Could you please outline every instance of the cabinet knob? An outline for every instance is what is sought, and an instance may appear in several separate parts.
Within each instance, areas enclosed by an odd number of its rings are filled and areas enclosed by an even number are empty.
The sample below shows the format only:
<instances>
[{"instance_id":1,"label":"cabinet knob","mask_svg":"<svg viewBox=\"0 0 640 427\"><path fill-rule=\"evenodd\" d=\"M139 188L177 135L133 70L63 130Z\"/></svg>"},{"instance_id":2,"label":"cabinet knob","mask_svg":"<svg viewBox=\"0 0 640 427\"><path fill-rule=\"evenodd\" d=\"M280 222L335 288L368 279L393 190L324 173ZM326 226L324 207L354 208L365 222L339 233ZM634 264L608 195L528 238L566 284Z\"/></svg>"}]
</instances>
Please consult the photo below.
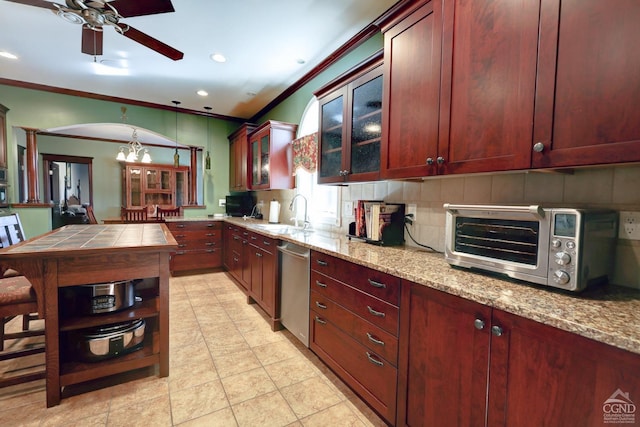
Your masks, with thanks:
<instances>
[{"instance_id":1,"label":"cabinet knob","mask_svg":"<svg viewBox=\"0 0 640 427\"><path fill-rule=\"evenodd\" d=\"M436 162L440 165L444 164L445 160L443 157L439 156L438 158L437 156Z\"/></svg>"},{"instance_id":2,"label":"cabinet knob","mask_svg":"<svg viewBox=\"0 0 640 427\"><path fill-rule=\"evenodd\" d=\"M477 318L474 322L474 325L476 329L480 330L484 329L485 325L485 323L482 319Z\"/></svg>"},{"instance_id":3,"label":"cabinet knob","mask_svg":"<svg viewBox=\"0 0 640 427\"><path fill-rule=\"evenodd\" d=\"M533 149L534 152L539 152L537 153L543 152L545 147L543 143L542 142L538 142L534 144Z\"/></svg>"},{"instance_id":4,"label":"cabinet knob","mask_svg":"<svg viewBox=\"0 0 640 427\"><path fill-rule=\"evenodd\" d=\"M433 158L429 157L426 159L426 163L429 165L433 165L434 163L434 162Z\"/></svg>"},{"instance_id":5,"label":"cabinet knob","mask_svg":"<svg viewBox=\"0 0 640 427\"><path fill-rule=\"evenodd\" d=\"M498 337L502 336L503 332L503 329L499 326L492 326L491 331L491 332L494 336Z\"/></svg>"}]
</instances>

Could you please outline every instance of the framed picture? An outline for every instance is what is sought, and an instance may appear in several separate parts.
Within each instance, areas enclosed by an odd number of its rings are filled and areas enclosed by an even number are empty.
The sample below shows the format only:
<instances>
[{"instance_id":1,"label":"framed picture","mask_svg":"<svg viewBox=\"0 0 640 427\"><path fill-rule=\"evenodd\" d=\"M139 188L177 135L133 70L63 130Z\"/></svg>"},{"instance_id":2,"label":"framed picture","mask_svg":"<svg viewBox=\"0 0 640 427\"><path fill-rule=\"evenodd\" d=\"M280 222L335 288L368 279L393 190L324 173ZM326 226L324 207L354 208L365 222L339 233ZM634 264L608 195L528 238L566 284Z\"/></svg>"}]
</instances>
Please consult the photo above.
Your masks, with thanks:
<instances>
[{"instance_id":1,"label":"framed picture","mask_svg":"<svg viewBox=\"0 0 640 427\"><path fill-rule=\"evenodd\" d=\"M68 161L66 164L66 172L65 181L67 189L71 189L72 185L71 169L71 165Z\"/></svg>"}]
</instances>

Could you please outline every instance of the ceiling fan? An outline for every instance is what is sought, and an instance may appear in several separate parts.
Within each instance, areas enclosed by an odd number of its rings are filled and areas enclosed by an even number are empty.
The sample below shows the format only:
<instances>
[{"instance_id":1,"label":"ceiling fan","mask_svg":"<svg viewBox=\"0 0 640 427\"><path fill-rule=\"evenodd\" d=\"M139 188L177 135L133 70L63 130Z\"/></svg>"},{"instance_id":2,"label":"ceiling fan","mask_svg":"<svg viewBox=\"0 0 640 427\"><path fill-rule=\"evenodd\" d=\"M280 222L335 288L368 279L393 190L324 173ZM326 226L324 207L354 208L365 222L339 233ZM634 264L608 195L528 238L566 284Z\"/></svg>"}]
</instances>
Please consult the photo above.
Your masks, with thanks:
<instances>
[{"instance_id":1,"label":"ceiling fan","mask_svg":"<svg viewBox=\"0 0 640 427\"><path fill-rule=\"evenodd\" d=\"M91 56L102 55L103 39L103 26L112 26L119 33L175 61L183 58L184 54L170 46L120 21L120 19L125 18L171 12L175 11L170 0L65 0L65 5L43 0L6 0L8 1L52 10L56 15L69 22L82 25L82 52Z\"/></svg>"}]
</instances>

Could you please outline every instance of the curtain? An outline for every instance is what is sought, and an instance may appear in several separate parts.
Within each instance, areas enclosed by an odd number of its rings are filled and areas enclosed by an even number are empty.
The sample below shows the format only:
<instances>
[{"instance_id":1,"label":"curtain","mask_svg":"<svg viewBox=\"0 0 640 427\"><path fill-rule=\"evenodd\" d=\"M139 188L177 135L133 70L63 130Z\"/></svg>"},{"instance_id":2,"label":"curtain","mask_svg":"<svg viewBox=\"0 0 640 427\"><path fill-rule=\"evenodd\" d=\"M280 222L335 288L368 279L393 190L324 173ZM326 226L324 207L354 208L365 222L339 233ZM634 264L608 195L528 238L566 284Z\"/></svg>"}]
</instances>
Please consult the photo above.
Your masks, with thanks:
<instances>
[{"instance_id":1,"label":"curtain","mask_svg":"<svg viewBox=\"0 0 640 427\"><path fill-rule=\"evenodd\" d=\"M295 174L298 168L302 168L310 173L314 173L317 168L317 147L318 133L316 132L311 134L301 137L292 141L293 161L293 174Z\"/></svg>"}]
</instances>

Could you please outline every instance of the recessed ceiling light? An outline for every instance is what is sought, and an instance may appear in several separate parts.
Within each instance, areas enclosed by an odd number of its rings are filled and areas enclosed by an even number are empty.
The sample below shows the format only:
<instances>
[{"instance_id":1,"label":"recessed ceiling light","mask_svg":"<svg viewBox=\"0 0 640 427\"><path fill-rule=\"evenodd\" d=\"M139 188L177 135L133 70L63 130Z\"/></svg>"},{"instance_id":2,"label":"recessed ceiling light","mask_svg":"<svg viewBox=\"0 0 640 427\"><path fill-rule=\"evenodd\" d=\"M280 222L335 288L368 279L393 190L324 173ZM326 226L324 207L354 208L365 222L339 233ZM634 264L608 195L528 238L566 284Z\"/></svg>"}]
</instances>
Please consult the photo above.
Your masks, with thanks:
<instances>
[{"instance_id":1,"label":"recessed ceiling light","mask_svg":"<svg viewBox=\"0 0 640 427\"><path fill-rule=\"evenodd\" d=\"M297 63L303 65L301 64L305 64L306 61L305 60L301 58L297 58L296 61Z\"/></svg>"},{"instance_id":2,"label":"recessed ceiling light","mask_svg":"<svg viewBox=\"0 0 640 427\"><path fill-rule=\"evenodd\" d=\"M217 62L222 63L226 62L226 57L223 55L219 53L213 53L215 54L211 54L210 57L213 61Z\"/></svg>"},{"instance_id":3,"label":"recessed ceiling light","mask_svg":"<svg viewBox=\"0 0 640 427\"><path fill-rule=\"evenodd\" d=\"M17 59L17 56L11 53L4 51L0 51L0 56L10 59Z\"/></svg>"},{"instance_id":4,"label":"recessed ceiling light","mask_svg":"<svg viewBox=\"0 0 640 427\"><path fill-rule=\"evenodd\" d=\"M246 92L247 95L251 97L253 97L257 95L255 92Z\"/></svg>"},{"instance_id":5,"label":"recessed ceiling light","mask_svg":"<svg viewBox=\"0 0 640 427\"><path fill-rule=\"evenodd\" d=\"M99 61L103 66L108 67L120 69L124 69L128 68L128 64L127 60L121 59L103 59Z\"/></svg>"},{"instance_id":6,"label":"recessed ceiling light","mask_svg":"<svg viewBox=\"0 0 640 427\"><path fill-rule=\"evenodd\" d=\"M195 93L197 93L197 95L204 97L208 96L208 92L207 92L204 90L199 90Z\"/></svg>"}]
</instances>

